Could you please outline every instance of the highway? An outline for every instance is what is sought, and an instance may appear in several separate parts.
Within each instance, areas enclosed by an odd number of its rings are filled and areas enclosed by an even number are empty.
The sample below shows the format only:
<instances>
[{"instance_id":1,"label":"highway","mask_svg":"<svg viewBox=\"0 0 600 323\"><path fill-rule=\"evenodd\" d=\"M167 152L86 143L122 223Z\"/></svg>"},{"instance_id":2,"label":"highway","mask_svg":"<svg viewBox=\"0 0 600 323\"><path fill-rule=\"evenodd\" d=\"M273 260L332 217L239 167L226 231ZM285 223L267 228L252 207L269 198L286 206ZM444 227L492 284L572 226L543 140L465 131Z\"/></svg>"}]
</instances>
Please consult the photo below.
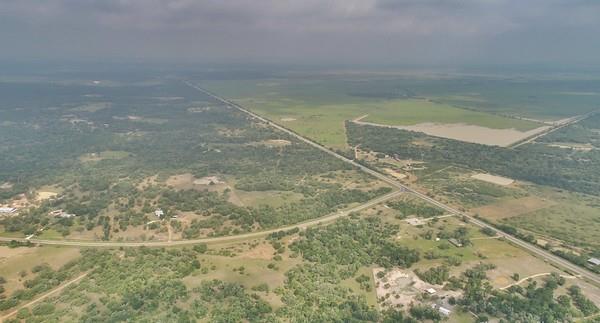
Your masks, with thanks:
<instances>
[{"instance_id":1,"label":"highway","mask_svg":"<svg viewBox=\"0 0 600 323\"><path fill-rule=\"evenodd\" d=\"M333 221L339 218L347 216L351 213L363 210L393 198L405 192L409 193L431 204L439 207L452 214L467 218L472 223L483 228L488 228L504 239L557 266L600 285L600 276L584 268L580 267L545 250L508 234L486 223L436 200L408 186L377 171L365 166L334 152L327 148L252 112L235 103L214 94L189 82L184 82L189 86L198 90L226 105L233 107L259 121L269 125L317 149L354 166L363 171L398 189L395 191L350 209L337 212L327 216L296 224L264 231L254 232L231 236L224 236L187 240L165 241L151 241L129 242L107 241L52 240L0 237L0 241L9 241L30 242L36 244L57 245L83 247L137 247L141 246L156 247L190 245L202 243L222 243L262 237L275 232L297 228L302 229L312 226Z\"/></svg>"},{"instance_id":2,"label":"highway","mask_svg":"<svg viewBox=\"0 0 600 323\"><path fill-rule=\"evenodd\" d=\"M589 118L599 112L598 109L579 116L575 117L568 121L557 125L552 127L551 128L534 135L528 138L526 138L509 146L511 148L516 148L523 145L530 143L538 139L551 133Z\"/></svg>"},{"instance_id":3,"label":"highway","mask_svg":"<svg viewBox=\"0 0 600 323\"><path fill-rule=\"evenodd\" d=\"M265 123L291 136L326 153L346 162L402 191L408 192L419 198L443 209L453 214L467 218L472 223L483 228L489 228L508 241L553 264L600 285L600 276L584 268L578 266L543 249L508 234L470 215L455 209L428 196L404 184L381 173L345 157L317 143L275 123L250 111L236 103L220 97L196 85L186 81L187 85L200 91L224 104L234 107L255 119ZM581 116L585 119L595 112ZM583 119L578 117L577 122Z\"/></svg>"}]
</instances>

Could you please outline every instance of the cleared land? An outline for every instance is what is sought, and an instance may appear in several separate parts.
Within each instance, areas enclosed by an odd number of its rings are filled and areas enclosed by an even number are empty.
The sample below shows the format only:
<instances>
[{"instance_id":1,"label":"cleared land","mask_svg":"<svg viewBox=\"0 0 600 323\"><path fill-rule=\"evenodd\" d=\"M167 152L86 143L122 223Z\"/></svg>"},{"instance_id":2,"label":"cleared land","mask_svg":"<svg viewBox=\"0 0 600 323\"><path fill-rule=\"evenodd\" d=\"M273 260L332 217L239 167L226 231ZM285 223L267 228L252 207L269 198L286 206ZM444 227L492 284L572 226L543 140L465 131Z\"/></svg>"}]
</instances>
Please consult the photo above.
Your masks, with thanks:
<instances>
[{"instance_id":1,"label":"cleared land","mask_svg":"<svg viewBox=\"0 0 600 323\"><path fill-rule=\"evenodd\" d=\"M282 123L287 127L324 145L338 149L347 149L344 122L368 114L364 121L399 126L412 126L430 122L442 124L466 124L477 128L495 130L518 140L526 132L539 128L540 124L532 121L515 119L461 108L421 98L392 98L373 96L365 97L352 94L351 89L346 88L343 80L330 80L319 82L311 82L288 80L284 82L272 83L268 86L259 80L254 81L208 82L202 84L209 89L232 99L255 112L269 119ZM375 85L365 81L367 88Z\"/></svg>"},{"instance_id":2,"label":"cleared land","mask_svg":"<svg viewBox=\"0 0 600 323\"><path fill-rule=\"evenodd\" d=\"M483 181L503 186L507 186L515 182L514 181L514 180L504 177L488 174L479 173L470 177L476 179Z\"/></svg>"},{"instance_id":3,"label":"cleared land","mask_svg":"<svg viewBox=\"0 0 600 323\"><path fill-rule=\"evenodd\" d=\"M520 131L514 128L506 129L497 129L462 123L433 123L429 122L425 123L421 123L409 126L403 126L384 124L371 122L355 121L356 123L375 126L390 127L424 133L433 136L457 140L466 142L505 147L509 146L515 143L547 130L550 126L543 126L526 131Z\"/></svg>"}]
</instances>

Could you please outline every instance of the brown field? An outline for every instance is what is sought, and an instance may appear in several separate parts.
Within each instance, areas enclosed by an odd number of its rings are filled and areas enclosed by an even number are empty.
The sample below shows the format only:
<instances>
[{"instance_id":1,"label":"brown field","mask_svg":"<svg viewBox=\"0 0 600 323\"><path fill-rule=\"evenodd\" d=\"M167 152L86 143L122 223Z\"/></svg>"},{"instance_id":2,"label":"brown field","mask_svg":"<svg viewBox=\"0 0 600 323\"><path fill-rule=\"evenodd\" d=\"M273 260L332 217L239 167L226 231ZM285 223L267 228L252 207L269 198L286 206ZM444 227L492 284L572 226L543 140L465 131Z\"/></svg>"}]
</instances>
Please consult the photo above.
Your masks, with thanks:
<instances>
[{"instance_id":1,"label":"brown field","mask_svg":"<svg viewBox=\"0 0 600 323\"><path fill-rule=\"evenodd\" d=\"M239 255L240 258L261 259L268 260L272 259L275 252L275 250L270 243L261 243L255 247L241 253Z\"/></svg>"},{"instance_id":2,"label":"brown field","mask_svg":"<svg viewBox=\"0 0 600 323\"><path fill-rule=\"evenodd\" d=\"M508 178L489 174L479 173L478 174L472 175L471 178L498 185L505 186L511 185L515 181L512 179Z\"/></svg>"},{"instance_id":3,"label":"brown field","mask_svg":"<svg viewBox=\"0 0 600 323\"><path fill-rule=\"evenodd\" d=\"M0 276L2 276L8 281L4 286L9 294L14 290L23 288L23 281L30 279L32 274L29 271L33 266L46 263L50 265L53 269L57 269L68 262L77 258L81 255L78 248L73 248L46 246L42 247L20 248L9 248L4 246L0 246ZM23 278L18 274L24 269L28 274Z\"/></svg>"},{"instance_id":4,"label":"brown field","mask_svg":"<svg viewBox=\"0 0 600 323\"><path fill-rule=\"evenodd\" d=\"M543 126L527 131L521 131L514 129L494 129L481 126L465 124L452 124L424 123L406 126L390 126L361 121L358 123L376 126L389 127L424 133L433 136L457 140L466 142L505 147L544 131L551 126Z\"/></svg>"},{"instance_id":5,"label":"brown field","mask_svg":"<svg viewBox=\"0 0 600 323\"><path fill-rule=\"evenodd\" d=\"M550 200L549 200L534 196L525 197L516 199L505 200L473 209L474 212L486 218L494 220L499 220L513 217L525 214L546 208L555 205L556 203Z\"/></svg>"}]
</instances>

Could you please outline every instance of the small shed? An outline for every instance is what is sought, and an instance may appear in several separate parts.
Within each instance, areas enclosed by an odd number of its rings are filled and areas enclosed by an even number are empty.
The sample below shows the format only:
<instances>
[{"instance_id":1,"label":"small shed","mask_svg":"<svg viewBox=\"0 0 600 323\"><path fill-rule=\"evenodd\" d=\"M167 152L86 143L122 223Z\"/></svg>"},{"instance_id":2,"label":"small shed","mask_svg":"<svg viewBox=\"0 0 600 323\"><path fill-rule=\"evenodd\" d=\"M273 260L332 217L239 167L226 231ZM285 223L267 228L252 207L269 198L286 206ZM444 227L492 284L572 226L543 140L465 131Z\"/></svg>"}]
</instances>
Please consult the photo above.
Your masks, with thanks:
<instances>
[{"instance_id":1,"label":"small shed","mask_svg":"<svg viewBox=\"0 0 600 323\"><path fill-rule=\"evenodd\" d=\"M156 216L160 218L164 216L164 211L161 209L156 209L154 213L155 215Z\"/></svg>"},{"instance_id":2,"label":"small shed","mask_svg":"<svg viewBox=\"0 0 600 323\"><path fill-rule=\"evenodd\" d=\"M426 292L431 295L435 294L436 292L437 291L433 288L430 288L426 289Z\"/></svg>"},{"instance_id":3,"label":"small shed","mask_svg":"<svg viewBox=\"0 0 600 323\"><path fill-rule=\"evenodd\" d=\"M600 259L596 258L589 258L587 261L590 265L595 266L600 266Z\"/></svg>"}]
</instances>

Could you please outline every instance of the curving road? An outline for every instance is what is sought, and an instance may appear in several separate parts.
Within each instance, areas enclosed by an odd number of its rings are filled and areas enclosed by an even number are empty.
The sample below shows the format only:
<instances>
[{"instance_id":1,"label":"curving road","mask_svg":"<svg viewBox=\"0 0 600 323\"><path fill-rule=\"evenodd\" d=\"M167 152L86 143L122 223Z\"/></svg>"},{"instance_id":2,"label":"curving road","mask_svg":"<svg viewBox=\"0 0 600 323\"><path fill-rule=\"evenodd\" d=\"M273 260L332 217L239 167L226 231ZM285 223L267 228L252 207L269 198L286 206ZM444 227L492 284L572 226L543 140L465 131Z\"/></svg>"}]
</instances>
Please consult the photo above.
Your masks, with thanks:
<instances>
[{"instance_id":1,"label":"curving road","mask_svg":"<svg viewBox=\"0 0 600 323\"><path fill-rule=\"evenodd\" d=\"M202 88L187 81L184 82L189 86L192 87L225 104L236 108L252 117L292 136L297 139L326 153L346 162L375 177L397 188L401 191L406 191L423 200L441 208L453 214L467 218L472 223L480 227L491 229L506 240L555 265L587 279L599 285L600 285L600 276L584 268L578 266L543 249L508 234L470 215L455 209L450 206L440 202L404 184L381 173L345 157L319 144L296 133L273 122L250 111L236 103L220 97Z\"/></svg>"},{"instance_id":2,"label":"curving road","mask_svg":"<svg viewBox=\"0 0 600 323\"><path fill-rule=\"evenodd\" d=\"M285 231L297 228L302 229L333 221L339 218L347 216L354 212L358 212L398 196L403 193L400 191L394 191L352 208L334 213L326 216L295 224L268 230L235 235L185 240L163 241L148 241L130 242L108 241L92 241L70 240L58 240L0 237L0 241L7 241L30 242L36 244L83 247L107 247L111 248L120 247L139 247L143 246L150 247L160 247L190 245L204 243L208 244L215 243L220 243L257 238L265 236L278 231Z\"/></svg>"},{"instance_id":3,"label":"curving road","mask_svg":"<svg viewBox=\"0 0 600 323\"><path fill-rule=\"evenodd\" d=\"M255 119L281 131L319 150L354 166L362 171L375 177L399 190L380 197L348 210L338 212L327 216L296 224L269 230L236 235L188 240L168 241L126 242L78 241L68 240L50 240L0 237L0 241L9 241L14 240L22 242L30 242L39 244L86 247L137 247L141 246L156 247L197 244L202 243L220 243L261 237L278 231L298 228L302 229L334 220L365 209L397 196L403 192L407 192L431 204L439 207L452 214L464 217L477 226L491 229L506 240L555 265L587 279L592 282L600 285L600 276L584 268L580 267L545 250L508 234L486 223L436 200L377 171L351 160L321 145L246 109L238 104L218 96L185 80L185 84L204 93L222 103L235 108Z\"/></svg>"}]
</instances>

